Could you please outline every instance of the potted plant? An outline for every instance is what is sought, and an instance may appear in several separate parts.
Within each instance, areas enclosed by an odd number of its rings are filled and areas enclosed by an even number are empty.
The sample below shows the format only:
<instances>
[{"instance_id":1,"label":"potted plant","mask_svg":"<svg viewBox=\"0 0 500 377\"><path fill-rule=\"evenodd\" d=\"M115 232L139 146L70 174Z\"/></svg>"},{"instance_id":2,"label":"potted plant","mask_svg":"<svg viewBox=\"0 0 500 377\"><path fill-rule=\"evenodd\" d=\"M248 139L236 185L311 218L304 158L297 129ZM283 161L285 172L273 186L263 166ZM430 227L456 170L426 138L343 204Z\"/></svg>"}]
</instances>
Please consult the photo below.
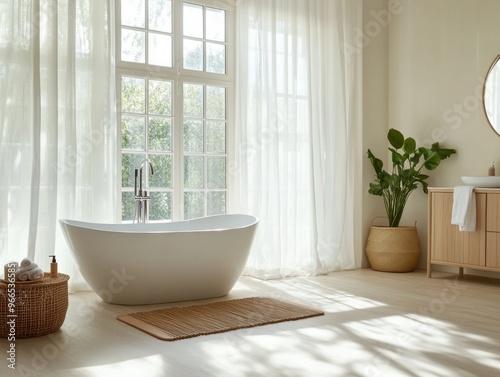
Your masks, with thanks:
<instances>
[{"instance_id":1,"label":"potted plant","mask_svg":"<svg viewBox=\"0 0 500 377\"><path fill-rule=\"evenodd\" d=\"M395 129L390 129L387 136L390 145L389 149L392 159L392 170L389 172L383 169L383 162L374 156L368 148L368 157L374 169L376 177L370 184L369 193L375 195L383 197L384 204L389 223L389 227L377 227L372 225L366 248L367 255L371 266L374 270L397 272L407 272L412 271L417 267L420 249L416 227L400 227L399 225L405 206L410 195L420 185L425 193L429 192L426 180L430 177L421 170L434 170L440 165L441 161L456 153L454 149L441 148L437 141L429 148L416 146L416 142L412 137L405 138L401 132Z\"/></svg>"}]
</instances>

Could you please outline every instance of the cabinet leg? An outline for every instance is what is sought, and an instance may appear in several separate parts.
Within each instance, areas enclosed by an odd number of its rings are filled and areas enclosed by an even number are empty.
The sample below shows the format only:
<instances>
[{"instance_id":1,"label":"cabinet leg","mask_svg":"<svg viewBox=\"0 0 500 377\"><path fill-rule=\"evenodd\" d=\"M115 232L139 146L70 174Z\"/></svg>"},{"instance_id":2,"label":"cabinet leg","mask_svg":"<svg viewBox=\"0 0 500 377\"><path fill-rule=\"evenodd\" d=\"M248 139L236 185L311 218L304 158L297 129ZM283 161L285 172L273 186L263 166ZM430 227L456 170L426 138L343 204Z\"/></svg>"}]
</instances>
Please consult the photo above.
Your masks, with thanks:
<instances>
[{"instance_id":1,"label":"cabinet leg","mask_svg":"<svg viewBox=\"0 0 500 377\"><path fill-rule=\"evenodd\" d=\"M463 267L459 267L459 275L462 276L463 276L464 272L464 268Z\"/></svg>"}]
</instances>

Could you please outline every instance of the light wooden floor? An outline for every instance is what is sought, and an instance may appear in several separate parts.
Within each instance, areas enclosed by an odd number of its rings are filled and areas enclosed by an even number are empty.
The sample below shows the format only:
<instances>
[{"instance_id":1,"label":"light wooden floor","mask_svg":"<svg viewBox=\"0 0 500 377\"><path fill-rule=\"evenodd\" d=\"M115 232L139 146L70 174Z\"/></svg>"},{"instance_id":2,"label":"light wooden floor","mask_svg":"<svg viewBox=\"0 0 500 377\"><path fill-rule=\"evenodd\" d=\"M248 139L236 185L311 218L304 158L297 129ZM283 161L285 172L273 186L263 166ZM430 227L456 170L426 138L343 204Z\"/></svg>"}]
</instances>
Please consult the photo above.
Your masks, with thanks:
<instances>
[{"instance_id":1,"label":"light wooden floor","mask_svg":"<svg viewBox=\"0 0 500 377\"><path fill-rule=\"evenodd\" d=\"M160 341L115 319L117 314L193 303L169 304L135 307L127 307L105 304L92 292L71 294L68 314L61 331L49 336L16 340L16 371L9 370L5 356L8 350L6 339L1 340L0 376L75 376L82 377L105 376L145 376L150 377L171 376L220 377L285 376L289 377L348 376L386 377L409 376L428 377L495 376L500 374L500 280L466 276L460 280L454 274L435 272L432 279L427 278L424 271L405 274L384 273L363 269L315 277L265 281L243 277L226 299L254 296L269 296L296 302L325 310L325 316L172 342Z\"/></svg>"}]
</instances>

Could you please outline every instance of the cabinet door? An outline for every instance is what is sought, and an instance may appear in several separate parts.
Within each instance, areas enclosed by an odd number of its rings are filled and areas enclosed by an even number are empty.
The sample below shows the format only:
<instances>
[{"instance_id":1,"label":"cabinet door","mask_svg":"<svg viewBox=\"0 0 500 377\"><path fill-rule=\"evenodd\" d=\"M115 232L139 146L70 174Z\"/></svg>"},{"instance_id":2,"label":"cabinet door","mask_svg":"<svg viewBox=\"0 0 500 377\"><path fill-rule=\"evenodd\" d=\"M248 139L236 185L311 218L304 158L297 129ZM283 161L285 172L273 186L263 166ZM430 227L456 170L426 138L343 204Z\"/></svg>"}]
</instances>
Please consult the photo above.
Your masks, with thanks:
<instances>
[{"instance_id":1,"label":"cabinet door","mask_svg":"<svg viewBox=\"0 0 500 377\"><path fill-rule=\"evenodd\" d=\"M487 196L487 231L492 232L500 232L500 194L496 194L488 193Z\"/></svg>"},{"instance_id":2,"label":"cabinet door","mask_svg":"<svg viewBox=\"0 0 500 377\"><path fill-rule=\"evenodd\" d=\"M500 268L500 233L488 232L487 235L486 261L486 266L494 268Z\"/></svg>"},{"instance_id":3,"label":"cabinet door","mask_svg":"<svg viewBox=\"0 0 500 377\"><path fill-rule=\"evenodd\" d=\"M451 224L451 219L453 203L453 192L432 192L431 203L430 208L431 212L430 221L430 235L431 239L430 246L431 247L430 254L431 261L485 266L486 242L486 218L485 214L486 206L486 194L476 194L476 230L473 232L465 232L459 231L458 226Z\"/></svg>"}]
</instances>

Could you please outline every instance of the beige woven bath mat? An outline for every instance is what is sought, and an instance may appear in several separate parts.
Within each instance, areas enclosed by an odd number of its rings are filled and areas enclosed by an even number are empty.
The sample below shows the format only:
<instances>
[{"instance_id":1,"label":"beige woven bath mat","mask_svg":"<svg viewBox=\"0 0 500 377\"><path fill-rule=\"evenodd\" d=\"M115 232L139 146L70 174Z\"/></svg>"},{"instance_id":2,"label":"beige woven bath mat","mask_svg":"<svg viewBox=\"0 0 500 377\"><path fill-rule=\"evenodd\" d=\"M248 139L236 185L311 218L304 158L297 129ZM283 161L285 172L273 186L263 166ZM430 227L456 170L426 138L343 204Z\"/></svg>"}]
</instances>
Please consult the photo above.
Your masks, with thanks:
<instances>
[{"instance_id":1,"label":"beige woven bath mat","mask_svg":"<svg viewBox=\"0 0 500 377\"><path fill-rule=\"evenodd\" d=\"M183 307L177 307L123 315L119 315L117 319L162 340L171 341L205 335L230 331L238 329L247 328L323 315L322 311L291 303L271 298L261 297L254 297Z\"/></svg>"}]
</instances>

